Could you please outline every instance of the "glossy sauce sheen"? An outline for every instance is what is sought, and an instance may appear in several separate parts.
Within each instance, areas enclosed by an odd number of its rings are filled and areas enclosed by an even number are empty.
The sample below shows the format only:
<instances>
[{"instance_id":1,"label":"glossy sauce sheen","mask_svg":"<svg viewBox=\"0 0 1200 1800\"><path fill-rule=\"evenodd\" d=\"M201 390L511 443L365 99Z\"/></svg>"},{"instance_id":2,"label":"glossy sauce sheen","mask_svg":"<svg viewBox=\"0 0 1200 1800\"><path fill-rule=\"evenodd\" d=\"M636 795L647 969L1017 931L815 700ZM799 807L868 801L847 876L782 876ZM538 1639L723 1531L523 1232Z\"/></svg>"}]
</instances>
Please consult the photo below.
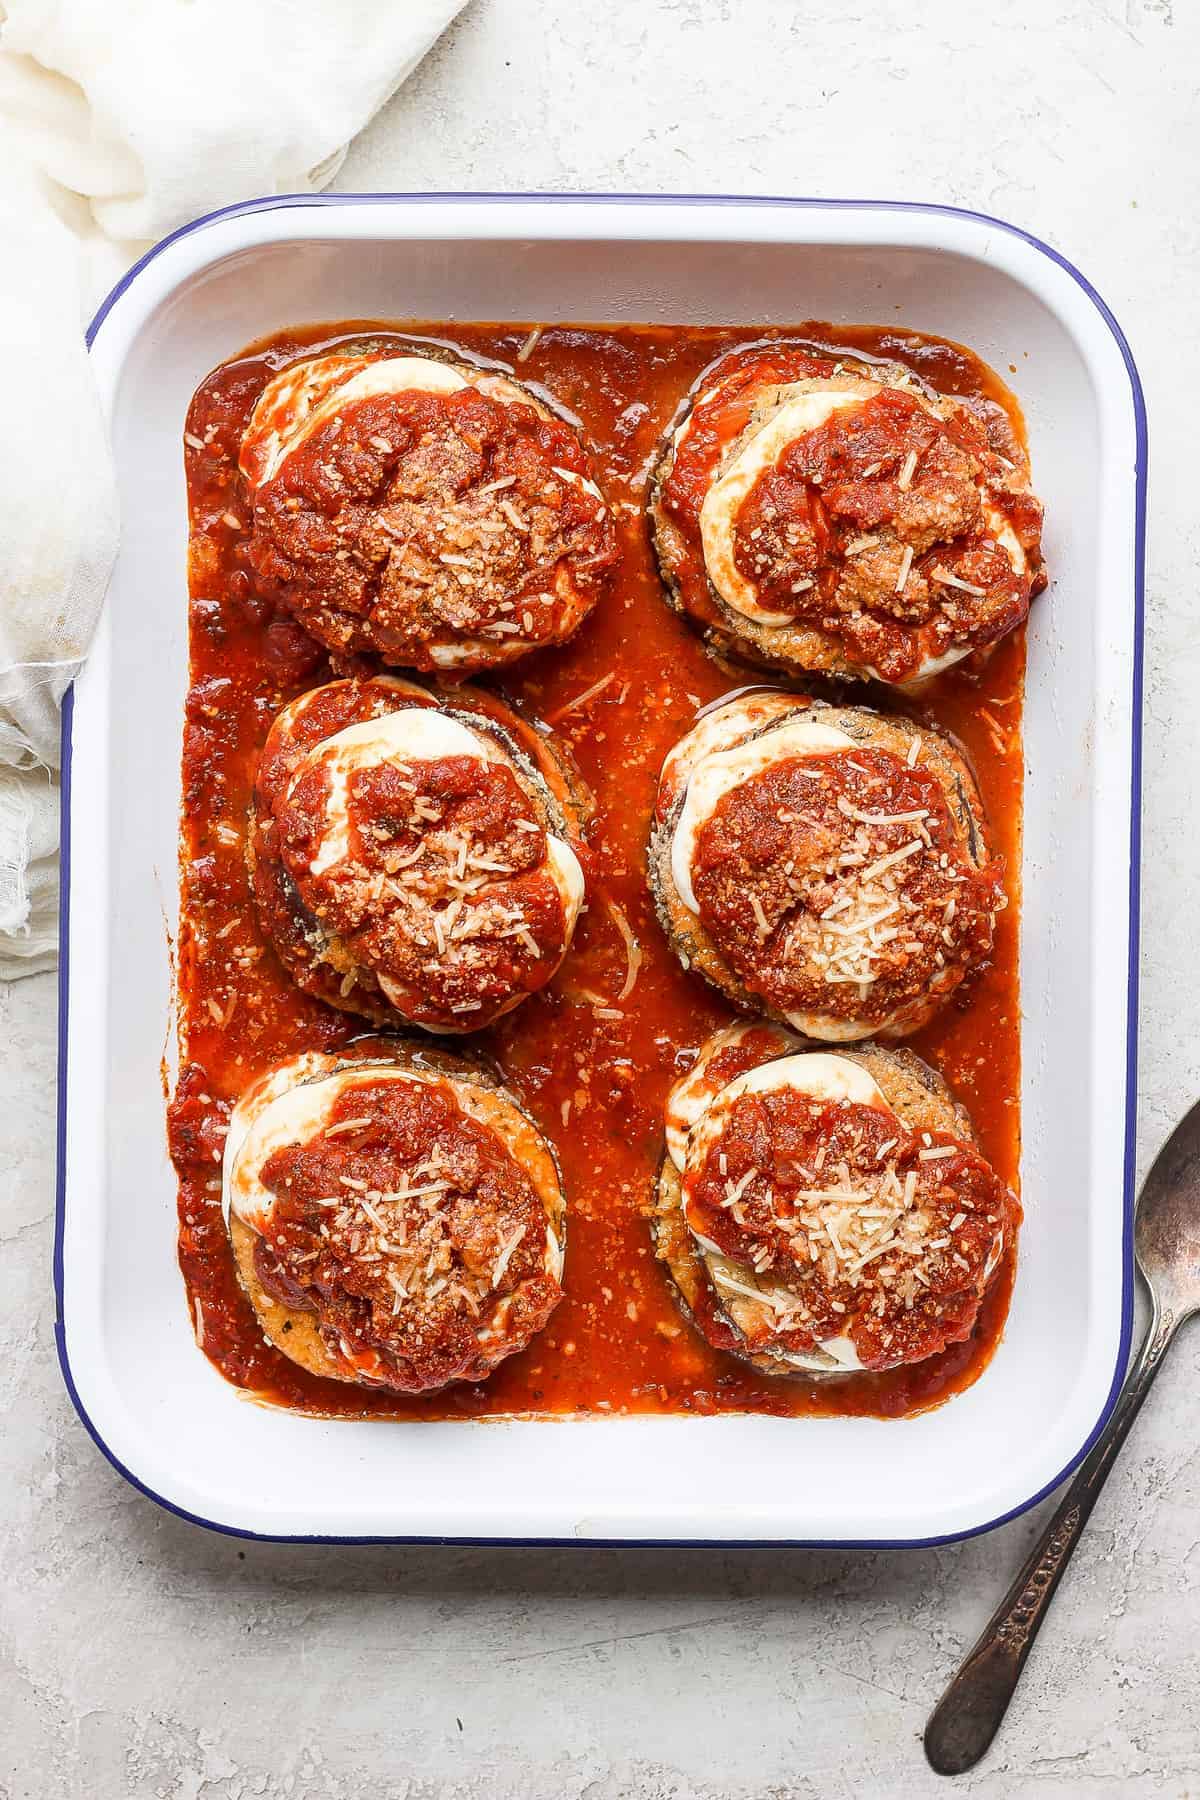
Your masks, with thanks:
<instances>
[{"instance_id":1,"label":"glossy sauce sheen","mask_svg":"<svg viewBox=\"0 0 1200 1800\"><path fill-rule=\"evenodd\" d=\"M829 1380L771 1379L708 1347L680 1315L651 1248L646 1212L662 1147L663 1097L709 1033L732 1018L729 1007L674 959L656 921L645 877L645 847L661 761L704 705L763 677L714 663L692 630L664 604L642 514L646 476L662 433L693 381L715 356L763 335L755 327L546 327L531 346L528 325L384 326L356 322L281 334L216 370L196 392L185 428L191 534L191 676L184 747L179 977L181 1077L173 1109L172 1147L180 1177L180 1260L202 1349L230 1380L272 1402L321 1414L417 1418L609 1412L905 1415L937 1403L976 1380L1000 1336L1011 1290L1012 1255L989 1292L972 1340L912 1368ZM243 857L253 766L276 710L334 673L323 653L288 621L270 618L251 593L241 556L248 505L235 465L242 429L266 380L291 358L364 337L395 353L424 339L502 363L576 415L618 525L623 555L615 586L567 648L536 653L486 684L551 726L574 757L596 803L588 835L590 900L566 962L550 985L477 1041L558 1149L568 1201L566 1296L539 1339L480 1384L462 1384L413 1401L311 1376L265 1343L237 1282L220 1208L219 1157L229 1105L263 1069L302 1050L335 1048L369 1027L298 992L266 946L253 912ZM1018 927L1024 631L1016 632L983 661L958 664L903 710L955 737L975 769L1009 892L990 963L911 1044L942 1072L974 1117L985 1156L1015 1188L1019 1153ZM963 348L903 333L806 323L786 334L905 362L941 391L980 397L999 437L1023 432L1016 401L992 372ZM628 959L607 901L623 909L642 952L629 998L619 1001ZM846 700L893 706L883 689L841 689Z\"/></svg>"}]
</instances>

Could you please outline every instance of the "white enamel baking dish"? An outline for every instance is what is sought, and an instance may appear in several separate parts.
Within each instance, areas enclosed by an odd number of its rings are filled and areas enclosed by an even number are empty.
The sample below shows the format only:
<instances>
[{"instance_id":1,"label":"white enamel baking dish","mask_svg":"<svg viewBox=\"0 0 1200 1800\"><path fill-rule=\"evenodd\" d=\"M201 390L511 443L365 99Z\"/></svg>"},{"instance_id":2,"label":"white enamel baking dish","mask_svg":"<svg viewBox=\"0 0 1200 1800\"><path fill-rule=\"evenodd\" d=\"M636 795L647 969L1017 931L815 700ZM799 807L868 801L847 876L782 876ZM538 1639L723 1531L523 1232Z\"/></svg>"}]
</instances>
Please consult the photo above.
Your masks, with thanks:
<instances>
[{"instance_id":1,"label":"white enamel baking dish","mask_svg":"<svg viewBox=\"0 0 1200 1800\"><path fill-rule=\"evenodd\" d=\"M972 1534L1026 1509L1080 1458L1109 1410L1126 1353L1131 1309L1130 1200L1134 1084L1140 639L1146 431L1137 374L1116 323L1084 279L1049 248L997 221L942 208L842 202L459 196L374 196L263 201L206 218L160 245L107 300L94 325L94 365L111 419L123 498L124 540L98 639L65 717L59 1221L56 1267L61 1365L79 1412L103 1451L138 1487L180 1514L228 1532L290 1538L913 1544ZM348 318L783 322L815 318L910 325L964 341L1013 381L1027 413L1036 484L1046 503L1051 589L1035 608L1031 631L1024 866L1024 1225L1018 1282L1005 1338L979 1383L940 1409L904 1423L735 1417L436 1423L321 1422L246 1403L195 1348L175 1257L175 1179L166 1155L160 1061L172 1036L169 943L177 908L178 767L186 667L185 500L180 442L185 406L202 375L249 340L291 322Z\"/></svg>"}]
</instances>

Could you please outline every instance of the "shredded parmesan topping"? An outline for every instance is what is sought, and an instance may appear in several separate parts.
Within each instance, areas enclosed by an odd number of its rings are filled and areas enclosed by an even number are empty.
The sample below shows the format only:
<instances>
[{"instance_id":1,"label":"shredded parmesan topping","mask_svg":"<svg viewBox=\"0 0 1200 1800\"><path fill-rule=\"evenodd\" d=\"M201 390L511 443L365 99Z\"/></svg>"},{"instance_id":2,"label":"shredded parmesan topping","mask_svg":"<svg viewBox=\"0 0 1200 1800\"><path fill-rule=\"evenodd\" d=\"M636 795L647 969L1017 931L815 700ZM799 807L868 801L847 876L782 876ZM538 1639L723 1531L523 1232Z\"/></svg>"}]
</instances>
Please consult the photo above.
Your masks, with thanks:
<instances>
[{"instance_id":1,"label":"shredded parmesan topping","mask_svg":"<svg viewBox=\"0 0 1200 1800\"><path fill-rule=\"evenodd\" d=\"M533 352L541 338L543 330L543 326L539 325L533 328L517 353L515 359L518 364L522 364L526 362Z\"/></svg>"},{"instance_id":2,"label":"shredded parmesan topping","mask_svg":"<svg viewBox=\"0 0 1200 1800\"><path fill-rule=\"evenodd\" d=\"M552 725L587 706L616 680L615 673L610 671L562 706L547 716L546 723Z\"/></svg>"},{"instance_id":3,"label":"shredded parmesan topping","mask_svg":"<svg viewBox=\"0 0 1200 1800\"><path fill-rule=\"evenodd\" d=\"M605 905L623 941L626 957L626 970L622 986L616 997L617 1004L623 1004L628 998L636 983L643 959L642 952L635 938L624 910L616 901L606 895Z\"/></svg>"},{"instance_id":4,"label":"shredded parmesan topping","mask_svg":"<svg viewBox=\"0 0 1200 1800\"><path fill-rule=\"evenodd\" d=\"M972 596L981 598L986 596L987 590L957 577L938 564L930 571L931 579L940 585L958 590Z\"/></svg>"},{"instance_id":5,"label":"shredded parmesan topping","mask_svg":"<svg viewBox=\"0 0 1200 1800\"><path fill-rule=\"evenodd\" d=\"M368 1336L418 1344L453 1326L440 1324L464 1313L484 1329L512 1282L506 1279L513 1259L530 1232L527 1222L505 1225L502 1212L492 1221L474 1189L475 1165L471 1154L435 1143L426 1157L409 1168L397 1167L384 1186L345 1173L336 1176L336 1191L315 1201L314 1249L299 1255L292 1240L297 1225L289 1225L276 1245L273 1227L266 1225L268 1240L295 1278L335 1290L343 1285L344 1270L357 1269L368 1287L357 1280L350 1292L385 1294L381 1316L379 1299L372 1300L374 1325L365 1328ZM373 1123L369 1118L354 1118L324 1128L323 1139L347 1140ZM489 1230L494 1235L490 1263L480 1257Z\"/></svg>"}]
</instances>

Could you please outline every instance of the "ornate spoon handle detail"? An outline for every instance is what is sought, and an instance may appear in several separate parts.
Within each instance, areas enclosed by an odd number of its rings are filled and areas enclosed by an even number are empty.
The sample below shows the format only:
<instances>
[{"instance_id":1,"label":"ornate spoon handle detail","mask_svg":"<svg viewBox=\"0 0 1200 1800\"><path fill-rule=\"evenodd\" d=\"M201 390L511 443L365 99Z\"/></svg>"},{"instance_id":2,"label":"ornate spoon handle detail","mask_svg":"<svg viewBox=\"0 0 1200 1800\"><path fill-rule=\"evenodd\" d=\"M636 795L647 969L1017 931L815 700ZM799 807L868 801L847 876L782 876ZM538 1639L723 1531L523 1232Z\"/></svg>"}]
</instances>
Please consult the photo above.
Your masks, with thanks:
<instances>
[{"instance_id":1,"label":"ornate spoon handle detail","mask_svg":"<svg viewBox=\"0 0 1200 1800\"><path fill-rule=\"evenodd\" d=\"M928 1721L924 1738L925 1753L935 1772L957 1775L974 1765L989 1747L1000 1725L1031 1648L1097 1498L1156 1375L1179 1322L1174 1312L1156 1310L1144 1343L1107 1425L1077 1472L1043 1534Z\"/></svg>"}]
</instances>

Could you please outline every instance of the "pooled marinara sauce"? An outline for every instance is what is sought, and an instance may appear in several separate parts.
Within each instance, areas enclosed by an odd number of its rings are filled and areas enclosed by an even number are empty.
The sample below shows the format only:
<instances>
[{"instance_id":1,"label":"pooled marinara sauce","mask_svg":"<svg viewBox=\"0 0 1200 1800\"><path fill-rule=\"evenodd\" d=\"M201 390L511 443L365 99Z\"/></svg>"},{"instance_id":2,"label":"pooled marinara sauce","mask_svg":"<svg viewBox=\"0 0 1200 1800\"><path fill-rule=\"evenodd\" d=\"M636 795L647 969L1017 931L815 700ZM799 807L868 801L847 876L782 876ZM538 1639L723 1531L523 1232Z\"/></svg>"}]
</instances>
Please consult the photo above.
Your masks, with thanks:
<instances>
[{"instance_id":1,"label":"pooled marinara sauce","mask_svg":"<svg viewBox=\"0 0 1200 1800\"><path fill-rule=\"evenodd\" d=\"M827 1380L767 1377L707 1345L680 1314L652 1249L646 1213L662 1148L664 1094L731 1010L698 978L683 971L658 927L645 877L645 848L661 763L703 706L762 677L718 665L662 599L643 516L646 475L662 432L698 374L719 354L763 335L759 328L443 326L353 322L284 332L223 364L196 390L184 436L190 511L190 676L183 744L182 886L178 960L181 1071L171 1112L171 1145L180 1179L180 1259L200 1346L229 1380L270 1402L322 1414L411 1418L580 1413L912 1414L971 1384L989 1360L1003 1326L1013 1279L1011 1252L968 1340L914 1367ZM459 354L501 362L577 418L617 524L621 557L614 587L566 648L536 652L485 685L549 725L573 755L595 801L588 841L590 902L556 978L476 1042L559 1150L568 1205L565 1296L542 1335L488 1378L411 1400L309 1375L265 1342L237 1281L220 1207L220 1158L228 1109L249 1082L273 1064L307 1049L334 1049L369 1027L296 989L264 940L251 900L243 852L254 767L274 714L299 693L348 671L375 668L366 657L336 667L288 615L255 594L245 554L249 505L236 465L241 434L266 380L293 358L363 341L391 355L449 338ZM1019 630L990 653L947 670L914 704L877 689L841 689L844 698L902 711L953 736L976 771L996 853L1005 859L1009 906L999 917L992 957L911 1045L941 1071L973 1116L987 1159L1015 1187L1019 1150L1018 933L1024 636ZM894 330L806 324L784 334L905 363L941 391L969 396L1019 443L1023 426L1013 395L966 349Z\"/></svg>"}]
</instances>

